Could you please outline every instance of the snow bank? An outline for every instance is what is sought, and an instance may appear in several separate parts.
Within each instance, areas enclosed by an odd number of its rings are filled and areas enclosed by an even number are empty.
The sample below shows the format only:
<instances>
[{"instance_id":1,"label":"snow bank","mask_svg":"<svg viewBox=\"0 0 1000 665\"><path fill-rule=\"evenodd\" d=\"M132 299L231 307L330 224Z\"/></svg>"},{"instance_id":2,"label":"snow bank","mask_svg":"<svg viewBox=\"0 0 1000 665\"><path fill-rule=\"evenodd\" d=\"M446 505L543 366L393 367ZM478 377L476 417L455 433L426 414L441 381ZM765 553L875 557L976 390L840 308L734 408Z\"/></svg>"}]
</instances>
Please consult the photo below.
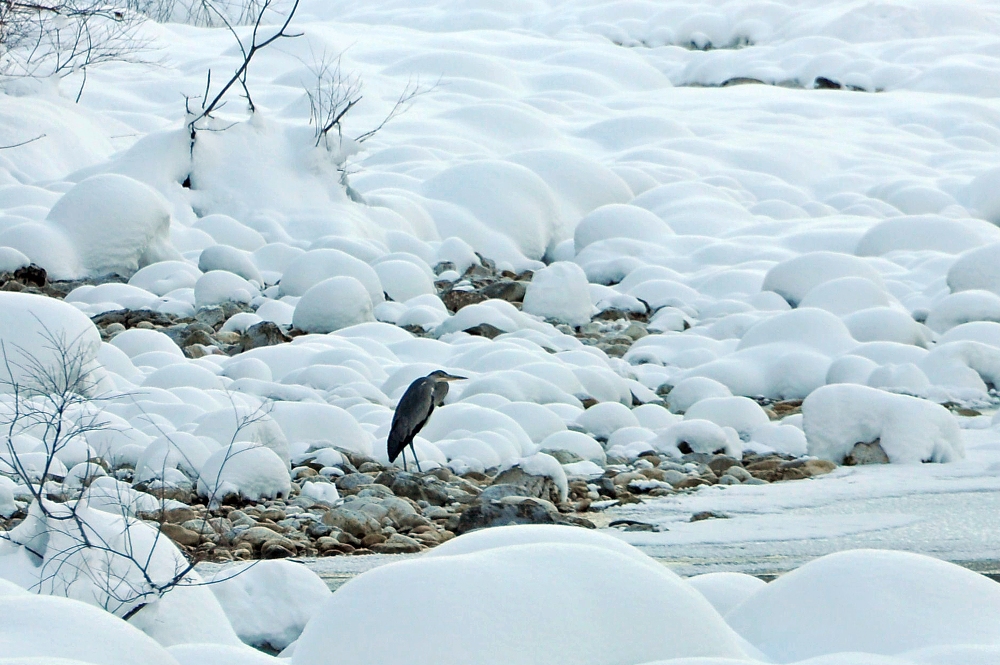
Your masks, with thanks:
<instances>
[{"instance_id":1,"label":"snow bank","mask_svg":"<svg viewBox=\"0 0 1000 665\"><path fill-rule=\"evenodd\" d=\"M727 622L756 647L781 664L840 651L891 655L923 647L966 644L1000 645L1000 587L987 578L953 564L917 554L882 550L852 550L821 557L767 584L727 615Z\"/></svg>"},{"instance_id":2,"label":"snow bank","mask_svg":"<svg viewBox=\"0 0 1000 665\"><path fill-rule=\"evenodd\" d=\"M572 544L540 543L487 549L462 555L424 557L383 566L356 577L338 590L305 629L292 657L293 665L320 665L335 651L343 664L371 662L370 644L379 643L379 663L436 664L445 659L458 662L512 665L534 663L568 664L631 663L685 656L744 656L737 638L709 604L683 581L655 571L632 558L605 548ZM623 588L642 588L644 592L620 608L615 622L591 622L591 599L618 593ZM441 622L458 599L474 590L478 601L465 609L466 619L459 622ZM525 630L523 607L532 607L531 630ZM630 639L621 640L621 625L629 625Z\"/></svg>"},{"instance_id":3,"label":"snow bank","mask_svg":"<svg viewBox=\"0 0 1000 665\"><path fill-rule=\"evenodd\" d=\"M914 397L889 393L859 385L839 384L823 387L810 394L802 404L803 426L807 437L809 454L841 463L857 443L870 443L878 441L892 463L951 462L964 458L964 449L957 422L948 410L938 404Z\"/></svg>"}]
</instances>

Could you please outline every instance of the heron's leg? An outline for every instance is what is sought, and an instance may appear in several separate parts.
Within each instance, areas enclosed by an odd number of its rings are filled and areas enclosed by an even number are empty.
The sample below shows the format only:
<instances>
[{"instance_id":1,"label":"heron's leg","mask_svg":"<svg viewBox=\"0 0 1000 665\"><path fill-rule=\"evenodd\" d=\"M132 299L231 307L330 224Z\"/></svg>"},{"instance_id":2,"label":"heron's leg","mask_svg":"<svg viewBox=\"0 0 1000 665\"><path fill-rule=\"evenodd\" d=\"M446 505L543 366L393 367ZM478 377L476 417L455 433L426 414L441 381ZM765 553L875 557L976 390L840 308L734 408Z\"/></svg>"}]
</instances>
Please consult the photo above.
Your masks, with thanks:
<instances>
[{"instance_id":1,"label":"heron's leg","mask_svg":"<svg viewBox=\"0 0 1000 665\"><path fill-rule=\"evenodd\" d=\"M419 459L417 457L415 449L415 446L411 443L410 445L413 455L415 461L419 472L423 473L419 463Z\"/></svg>"},{"instance_id":2,"label":"heron's leg","mask_svg":"<svg viewBox=\"0 0 1000 665\"><path fill-rule=\"evenodd\" d=\"M401 452L404 469L404 471L405 471L409 470L407 468L405 451L405 447L404 447Z\"/></svg>"}]
</instances>

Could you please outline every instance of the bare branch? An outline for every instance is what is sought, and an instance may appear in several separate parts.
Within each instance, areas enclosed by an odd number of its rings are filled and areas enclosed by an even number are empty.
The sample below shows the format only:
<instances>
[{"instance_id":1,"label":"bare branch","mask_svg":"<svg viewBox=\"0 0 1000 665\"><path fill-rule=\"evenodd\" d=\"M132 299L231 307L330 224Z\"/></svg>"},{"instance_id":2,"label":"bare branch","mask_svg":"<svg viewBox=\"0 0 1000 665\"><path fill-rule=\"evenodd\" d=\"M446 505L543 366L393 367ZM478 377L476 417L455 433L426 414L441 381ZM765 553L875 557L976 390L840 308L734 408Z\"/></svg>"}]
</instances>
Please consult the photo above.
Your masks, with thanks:
<instances>
[{"instance_id":1,"label":"bare branch","mask_svg":"<svg viewBox=\"0 0 1000 665\"><path fill-rule=\"evenodd\" d=\"M18 143L7 145L0 146L0 150L9 149L20 147L34 142L46 137L46 134L42 134L35 137Z\"/></svg>"}]
</instances>

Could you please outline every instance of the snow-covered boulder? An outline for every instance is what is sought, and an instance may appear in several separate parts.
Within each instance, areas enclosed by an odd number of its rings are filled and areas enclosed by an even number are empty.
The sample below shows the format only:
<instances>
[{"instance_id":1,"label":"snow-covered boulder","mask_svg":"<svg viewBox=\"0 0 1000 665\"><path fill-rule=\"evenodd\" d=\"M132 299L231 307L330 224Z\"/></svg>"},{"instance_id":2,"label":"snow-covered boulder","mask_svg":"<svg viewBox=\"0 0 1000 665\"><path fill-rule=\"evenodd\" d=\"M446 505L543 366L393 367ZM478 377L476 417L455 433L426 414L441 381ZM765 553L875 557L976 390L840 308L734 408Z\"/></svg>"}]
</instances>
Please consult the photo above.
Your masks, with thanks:
<instances>
[{"instance_id":1,"label":"snow-covered boulder","mask_svg":"<svg viewBox=\"0 0 1000 665\"><path fill-rule=\"evenodd\" d=\"M738 434L732 427L722 427L708 420L688 419L670 426L657 434L656 438L650 441L650 447L658 452L679 456L686 453L724 454L737 458L742 458L742 444Z\"/></svg>"},{"instance_id":2,"label":"snow-covered boulder","mask_svg":"<svg viewBox=\"0 0 1000 665\"><path fill-rule=\"evenodd\" d=\"M236 442L212 453L200 469L197 487L198 494L213 503L221 503L227 496L236 495L248 501L258 501L288 496L291 490L289 473L285 462L271 450L261 445L248 442Z\"/></svg>"},{"instance_id":3,"label":"snow-covered boulder","mask_svg":"<svg viewBox=\"0 0 1000 665\"><path fill-rule=\"evenodd\" d=\"M423 269L413 262L404 260L389 260L376 263L373 267L386 294L393 300L397 302L404 302L419 296L429 294L436 294L433 279L428 268Z\"/></svg>"},{"instance_id":4,"label":"snow-covered boulder","mask_svg":"<svg viewBox=\"0 0 1000 665\"><path fill-rule=\"evenodd\" d=\"M243 564L223 570L206 580L208 587L218 600L241 640L250 645L281 650L298 638L306 624L328 599L331 593L325 582L315 573L302 564L281 560L267 560Z\"/></svg>"},{"instance_id":5,"label":"snow-covered boulder","mask_svg":"<svg viewBox=\"0 0 1000 665\"><path fill-rule=\"evenodd\" d=\"M264 281L249 253L226 245L214 245L203 250L199 256L198 269L204 273L219 270L233 273L261 288L264 284Z\"/></svg>"},{"instance_id":6,"label":"snow-covered boulder","mask_svg":"<svg viewBox=\"0 0 1000 665\"><path fill-rule=\"evenodd\" d=\"M857 444L879 444L891 463L949 462L964 458L964 448L956 420L947 409L930 401L852 384L835 384L819 388L807 397L802 405L803 425L807 438L809 454L841 464Z\"/></svg>"},{"instance_id":7,"label":"snow-covered boulder","mask_svg":"<svg viewBox=\"0 0 1000 665\"><path fill-rule=\"evenodd\" d=\"M202 273L197 267L184 261L161 261L142 268L130 278L128 284L143 289L161 297L177 289L191 288L193 289Z\"/></svg>"},{"instance_id":8,"label":"snow-covered boulder","mask_svg":"<svg viewBox=\"0 0 1000 665\"><path fill-rule=\"evenodd\" d=\"M59 300L38 295L12 292L0 292L0 342L9 361L0 368L0 393L9 392L14 383L24 386L39 387L31 368L39 367L51 372L53 380L64 383L59 370L71 359L70 367L78 367L79 374L65 377L71 385L82 381L81 389L99 391L100 381L106 374L97 362L97 356L101 346L100 332L88 317L75 307Z\"/></svg>"},{"instance_id":9,"label":"snow-covered boulder","mask_svg":"<svg viewBox=\"0 0 1000 665\"><path fill-rule=\"evenodd\" d=\"M361 323L375 321L372 300L368 291L363 284L353 277L347 276L341 276L328 278L315 284L307 290L296 305L291 324L296 328L311 333L327 333Z\"/></svg>"},{"instance_id":10,"label":"snow-covered boulder","mask_svg":"<svg viewBox=\"0 0 1000 665\"><path fill-rule=\"evenodd\" d=\"M608 663L635 663L687 656L744 657L737 637L701 595L667 570L660 572L630 557L602 547L556 543L539 543L504 547L451 556L423 557L382 566L356 577L338 590L306 627L293 653L292 665L318 665L329 662L329 653L336 652L342 665L371 663L371 644L378 643L378 661L384 665L438 665L443 660L484 665L528 665L542 662L552 665L602 665ZM615 622L593 622L592 599L618 593L622 588L640 588L644 591L619 608ZM475 594L475 620L442 622L440 617L454 614L456 599ZM531 608L530 630L525 630L525 608ZM630 639L621 639L621 625L629 625Z\"/></svg>"},{"instance_id":11,"label":"snow-covered boulder","mask_svg":"<svg viewBox=\"0 0 1000 665\"><path fill-rule=\"evenodd\" d=\"M166 649L135 627L104 610L75 600L45 595L26 594L0 597L0 611L5 616L0 631L3 659L31 659L17 662L57 663L99 663L103 665L131 665L138 662L154 665L177 665Z\"/></svg>"},{"instance_id":12,"label":"snow-covered boulder","mask_svg":"<svg viewBox=\"0 0 1000 665\"><path fill-rule=\"evenodd\" d=\"M884 281L877 271L864 259L847 254L827 251L816 251L807 253L777 264L766 273L761 291L774 291L783 297L793 306L797 306L809 291L820 284L844 277L859 277L869 280L881 289L885 288Z\"/></svg>"},{"instance_id":13,"label":"snow-covered boulder","mask_svg":"<svg viewBox=\"0 0 1000 665\"><path fill-rule=\"evenodd\" d=\"M947 296L933 305L925 320L927 327L937 333L944 333L952 328L969 322L984 321L1000 322L1000 296L993 292L980 289L960 291Z\"/></svg>"},{"instance_id":14,"label":"snow-covered boulder","mask_svg":"<svg viewBox=\"0 0 1000 665\"><path fill-rule=\"evenodd\" d=\"M859 256L881 256L894 251L933 251L954 254L975 248L1000 237L1000 233L995 226L976 219L951 219L938 215L917 215L891 218L878 223L866 231L859 241L855 253Z\"/></svg>"},{"instance_id":15,"label":"snow-covered boulder","mask_svg":"<svg viewBox=\"0 0 1000 665\"><path fill-rule=\"evenodd\" d=\"M691 377L682 380L675 385L667 395L666 400L670 410L676 413L684 413L699 401L706 399L728 397L732 395L728 387L718 381L705 377Z\"/></svg>"},{"instance_id":16,"label":"snow-covered boulder","mask_svg":"<svg viewBox=\"0 0 1000 665\"><path fill-rule=\"evenodd\" d=\"M295 259L283 273L280 283L281 295L302 296L316 284L333 277L352 277L363 285L372 303L381 303L384 299L383 287L375 270L366 263L343 251L336 249L323 248L310 251Z\"/></svg>"},{"instance_id":17,"label":"snow-covered boulder","mask_svg":"<svg viewBox=\"0 0 1000 665\"><path fill-rule=\"evenodd\" d=\"M694 404L685 413L685 420L698 419L707 420L713 422L721 427L733 427L743 440L748 440L756 429L769 424L769 418L762 408L755 402L747 397L735 396L704 399Z\"/></svg>"},{"instance_id":18,"label":"snow-covered boulder","mask_svg":"<svg viewBox=\"0 0 1000 665\"><path fill-rule=\"evenodd\" d=\"M212 270L201 275L196 282L194 289L195 305L199 307L207 307L229 302L248 304L260 294L257 286L238 275L227 270Z\"/></svg>"},{"instance_id":19,"label":"snow-covered boulder","mask_svg":"<svg viewBox=\"0 0 1000 665\"><path fill-rule=\"evenodd\" d=\"M726 616L730 611L762 588L766 586L766 582L754 576L742 573L728 572L717 572L698 575L687 579L688 583L705 596L713 606L721 615Z\"/></svg>"},{"instance_id":20,"label":"snow-covered boulder","mask_svg":"<svg viewBox=\"0 0 1000 665\"><path fill-rule=\"evenodd\" d=\"M923 647L967 644L1000 645L1000 586L981 575L931 557L899 551L875 550L851 550L821 557L764 586L726 616L727 622L752 644L780 664L838 652L860 652L891 655Z\"/></svg>"},{"instance_id":21,"label":"snow-covered boulder","mask_svg":"<svg viewBox=\"0 0 1000 665\"><path fill-rule=\"evenodd\" d=\"M659 217L645 208L621 203L612 203L596 208L581 219L574 230L574 247L577 254L592 243L611 238L628 238L656 243L663 236L674 235L673 230Z\"/></svg>"},{"instance_id":22,"label":"snow-covered boulder","mask_svg":"<svg viewBox=\"0 0 1000 665\"><path fill-rule=\"evenodd\" d=\"M524 296L523 312L577 326L587 323L594 312L589 293L587 277L582 268L574 263L566 262L555 262L539 271L535 272Z\"/></svg>"},{"instance_id":23,"label":"snow-covered boulder","mask_svg":"<svg viewBox=\"0 0 1000 665\"><path fill-rule=\"evenodd\" d=\"M66 234L75 249L84 270L93 275L113 273L130 275L146 265L164 260L181 258L170 242L170 212L167 204L161 195L149 186L125 176L114 174L100 174L81 181L56 202L49 213L47 220Z\"/></svg>"}]
</instances>

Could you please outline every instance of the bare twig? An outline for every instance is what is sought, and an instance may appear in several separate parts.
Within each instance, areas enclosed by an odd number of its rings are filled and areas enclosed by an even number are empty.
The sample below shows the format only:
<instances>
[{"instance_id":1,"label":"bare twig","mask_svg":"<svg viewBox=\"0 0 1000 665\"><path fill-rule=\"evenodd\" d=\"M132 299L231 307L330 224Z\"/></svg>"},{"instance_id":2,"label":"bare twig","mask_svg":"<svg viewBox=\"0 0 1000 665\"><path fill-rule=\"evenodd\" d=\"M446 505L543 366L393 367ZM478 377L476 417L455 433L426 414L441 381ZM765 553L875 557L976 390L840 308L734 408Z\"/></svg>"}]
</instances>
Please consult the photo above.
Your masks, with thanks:
<instances>
[{"instance_id":1,"label":"bare twig","mask_svg":"<svg viewBox=\"0 0 1000 665\"><path fill-rule=\"evenodd\" d=\"M18 143L7 145L0 146L0 150L9 149L20 147L34 142L46 137L46 134L42 134L35 137Z\"/></svg>"}]
</instances>

